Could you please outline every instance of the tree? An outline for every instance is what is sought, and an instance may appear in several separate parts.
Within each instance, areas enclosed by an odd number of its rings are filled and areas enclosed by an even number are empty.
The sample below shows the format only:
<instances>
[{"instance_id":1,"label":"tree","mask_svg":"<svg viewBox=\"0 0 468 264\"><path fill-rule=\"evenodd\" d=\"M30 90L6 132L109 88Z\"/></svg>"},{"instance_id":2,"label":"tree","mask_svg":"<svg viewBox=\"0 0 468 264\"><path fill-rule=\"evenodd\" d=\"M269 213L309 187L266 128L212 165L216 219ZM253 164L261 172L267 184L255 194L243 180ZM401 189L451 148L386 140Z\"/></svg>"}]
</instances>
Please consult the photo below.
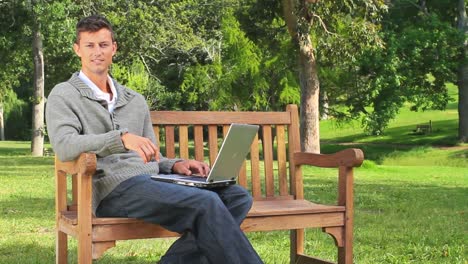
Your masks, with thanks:
<instances>
[{"instance_id":1,"label":"tree","mask_svg":"<svg viewBox=\"0 0 468 264\"><path fill-rule=\"evenodd\" d=\"M458 0L458 28L460 32L464 37L462 46L463 50L461 57L461 62L459 70L458 80L459 94L459 105L458 109L459 113L459 138L461 142L468 143L468 65L467 61L468 51L468 42L466 38L468 31L468 22L466 14L465 0Z\"/></svg>"},{"instance_id":2,"label":"tree","mask_svg":"<svg viewBox=\"0 0 468 264\"><path fill-rule=\"evenodd\" d=\"M32 44L33 48L34 68L34 86L33 84L34 95L32 101L33 106L32 117L32 131L31 148L32 156L43 156L44 136L45 127L44 126L44 108L45 104L44 89L44 64L43 47L41 29L41 23L38 18L38 13L39 5L44 4L33 0L31 3L33 26L32 24L33 34L33 39Z\"/></svg>"},{"instance_id":3,"label":"tree","mask_svg":"<svg viewBox=\"0 0 468 264\"><path fill-rule=\"evenodd\" d=\"M383 1L369 1L363 0L332 2L324 1L283 0L284 19L293 41L297 47L298 57L299 81L301 89L301 142L304 151L320 152L319 131L319 113L320 85L319 76L322 71L318 68L324 66L332 69L338 65L345 67L355 67L355 63L361 54L363 50L379 46L378 25L382 12L386 10L386 6ZM338 98L342 97L342 93L324 90L330 99L334 97ZM356 94L348 87L344 87L345 94ZM350 61L345 64L341 61Z\"/></svg>"},{"instance_id":4,"label":"tree","mask_svg":"<svg viewBox=\"0 0 468 264\"><path fill-rule=\"evenodd\" d=\"M313 44L310 36L311 28L311 18L306 1L287 0L283 0L284 11L284 15L288 30L293 40L298 46L299 76L301 91L300 116L301 142L302 151L320 153L319 118L319 89L320 87L318 75L317 62Z\"/></svg>"},{"instance_id":5,"label":"tree","mask_svg":"<svg viewBox=\"0 0 468 264\"><path fill-rule=\"evenodd\" d=\"M5 140L4 127L4 112L3 103L0 102L0 140L3 141Z\"/></svg>"}]
</instances>

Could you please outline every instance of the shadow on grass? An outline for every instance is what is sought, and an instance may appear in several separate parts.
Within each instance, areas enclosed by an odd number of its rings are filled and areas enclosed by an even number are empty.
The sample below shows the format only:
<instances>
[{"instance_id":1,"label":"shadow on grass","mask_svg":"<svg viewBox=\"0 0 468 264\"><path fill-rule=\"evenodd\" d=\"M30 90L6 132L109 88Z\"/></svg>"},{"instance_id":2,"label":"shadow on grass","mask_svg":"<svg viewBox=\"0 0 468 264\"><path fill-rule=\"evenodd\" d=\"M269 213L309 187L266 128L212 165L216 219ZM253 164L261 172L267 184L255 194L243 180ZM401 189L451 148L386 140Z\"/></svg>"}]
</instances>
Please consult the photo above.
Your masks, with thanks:
<instances>
[{"instance_id":1,"label":"shadow on grass","mask_svg":"<svg viewBox=\"0 0 468 264\"><path fill-rule=\"evenodd\" d=\"M0 150L0 156L23 156L27 155L28 152L30 152L30 148L25 146L26 147L1 147Z\"/></svg>"},{"instance_id":2,"label":"shadow on grass","mask_svg":"<svg viewBox=\"0 0 468 264\"><path fill-rule=\"evenodd\" d=\"M386 129L382 137L376 136L369 136L363 133L356 134L343 137L337 137L332 140L335 142L368 142L407 145L436 145L451 146L456 145L458 140L456 134L458 126L458 119L452 119L450 120L432 121L432 133L422 135L414 133L416 127L414 124L410 125L390 128ZM428 123L430 120L424 120L420 123Z\"/></svg>"},{"instance_id":3,"label":"shadow on grass","mask_svg":"<svg viewBox=\"0 0 468 264\"><path fill-rule=\"evenodd\" d=\"M354 187L355 206L357 210L370 210L375 212L385 210L397 212L408 212L412 213L419 212L444 212L461 217L468 208L466 204L466 193L468 193L468 187L461 186L459 187L452 186L448 187L431 184L425 184L421 182L415 183L399 181L382 181L382 183L364 183L360 181L356 181ZM304 189L305 197L311 201L327 204L336 204L337 198L337 178L329 177L322 179L316 176L304 175Z\"/></svg>"}]
</instances>

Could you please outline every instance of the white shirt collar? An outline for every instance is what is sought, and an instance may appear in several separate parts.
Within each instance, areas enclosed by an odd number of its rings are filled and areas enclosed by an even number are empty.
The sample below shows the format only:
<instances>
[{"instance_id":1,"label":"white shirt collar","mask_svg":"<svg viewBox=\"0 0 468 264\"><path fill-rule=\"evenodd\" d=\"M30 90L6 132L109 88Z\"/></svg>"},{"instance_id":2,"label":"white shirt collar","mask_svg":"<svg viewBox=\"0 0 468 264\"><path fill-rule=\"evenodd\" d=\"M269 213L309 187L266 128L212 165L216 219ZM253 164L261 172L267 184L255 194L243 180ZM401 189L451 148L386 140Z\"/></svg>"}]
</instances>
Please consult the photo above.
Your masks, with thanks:
<instances>
[{"instance_id":1,"label":"white shirt collar","mask_svg":"<svg viewBox=\"0 0 468 264\"><path fill-rule=\"evenodd\" d=\"M93 90L94 94L98 99L106 101L108 106L108 110L111 114L112 113L115 107L117 96L117 94L116 89L112 80L108 74L108 83L110 87L113 96L111 101L110 96L112 96L108 93L103 92L102 90L98 88L96 84L91 81L85 74L83 71L80 71L78 77Z\"/></svg>"}]
</instances>

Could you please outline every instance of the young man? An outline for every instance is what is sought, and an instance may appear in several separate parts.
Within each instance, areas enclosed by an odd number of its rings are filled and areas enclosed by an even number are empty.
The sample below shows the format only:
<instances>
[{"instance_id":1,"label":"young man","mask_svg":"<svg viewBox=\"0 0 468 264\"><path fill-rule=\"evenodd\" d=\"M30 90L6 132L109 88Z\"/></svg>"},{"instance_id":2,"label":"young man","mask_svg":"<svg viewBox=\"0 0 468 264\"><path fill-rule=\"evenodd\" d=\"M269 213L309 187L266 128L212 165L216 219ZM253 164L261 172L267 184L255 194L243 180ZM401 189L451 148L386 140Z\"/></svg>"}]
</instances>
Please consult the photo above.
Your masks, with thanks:
<instances>
[{"instance_id":1,"label":"young man","mask_svg":"<svg viewBox=\"0 0 468 264\"><path fill-rule=\"evenodd\" d=\"M182 235L170 248L159 263L263 263L239 227L252 205L252 200L246 190L237 185L211 190L199 189L150 180L150 174L163 173L176 173L186 175L197 173L206 176L210 168L204 163L193 160L167 159L160 154L155 139L145 99L139 94L121 85L111 78L108 72L117 48L113 30L109 22L103 16L91 16L83 19L77 24L74 51L81 59L81 72L73 74L69 80L54 87L49 96L46 111L47 127L51 143L59 159L64 160L73 160L83 152L94 152L97 156L97 170L93 178L93 212L100 217L131 217L157 224Z\"/></svg>"}]
</instances>

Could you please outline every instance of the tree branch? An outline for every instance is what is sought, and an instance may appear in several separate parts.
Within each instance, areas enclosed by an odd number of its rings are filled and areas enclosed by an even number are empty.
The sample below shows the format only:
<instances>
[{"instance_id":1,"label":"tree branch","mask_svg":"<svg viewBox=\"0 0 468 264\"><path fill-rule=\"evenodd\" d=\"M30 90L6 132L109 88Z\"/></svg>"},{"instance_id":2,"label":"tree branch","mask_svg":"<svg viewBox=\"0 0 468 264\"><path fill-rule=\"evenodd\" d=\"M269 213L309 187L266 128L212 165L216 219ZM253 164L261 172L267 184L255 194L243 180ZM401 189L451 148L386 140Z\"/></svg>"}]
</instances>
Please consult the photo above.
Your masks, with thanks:
<instances>
[{"instance_id":1,"label":"tree branch","mask_svg":"<svg viewBox=\"0 0 468 264\"><path fill-rule=\"evenodd\" d=\"M336 33L331 32L327 29L326 25L320 16L312 12L311 14L313 18L314 17L318 19L321 25L325 32L332 35L336 35Z\"/></svg>"}]
</instances>

